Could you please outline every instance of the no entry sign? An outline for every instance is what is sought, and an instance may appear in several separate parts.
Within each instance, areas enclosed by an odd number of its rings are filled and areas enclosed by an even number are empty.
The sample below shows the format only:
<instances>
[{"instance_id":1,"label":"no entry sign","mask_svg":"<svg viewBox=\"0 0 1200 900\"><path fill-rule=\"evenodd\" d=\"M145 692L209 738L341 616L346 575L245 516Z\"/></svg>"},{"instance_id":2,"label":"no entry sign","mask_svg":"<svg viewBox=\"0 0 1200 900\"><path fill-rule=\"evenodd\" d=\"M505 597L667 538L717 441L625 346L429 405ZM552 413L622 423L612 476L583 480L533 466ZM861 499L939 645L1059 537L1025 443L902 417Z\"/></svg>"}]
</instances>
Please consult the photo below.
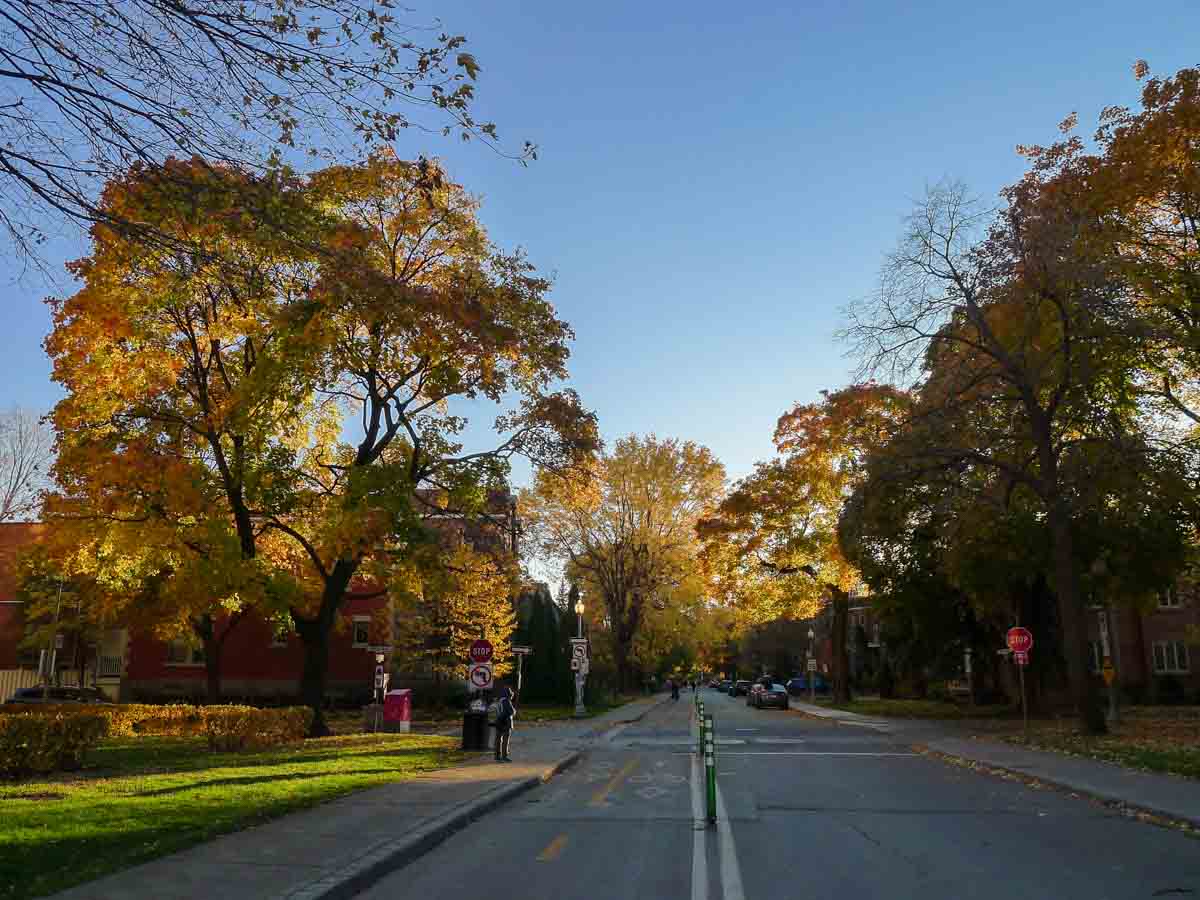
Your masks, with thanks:
<instances>
[{"instance_id":1,"label":"no entry sign","mask_svg":"<svg viewBox=\"0 0 1200 900\"><path fill-rule=\"evenodd\" d=\"M469 654L471 663L491 663L494 651L493 646L488 640L480 639L473 642L470 648Z\"/></svg>"},{"instance_id":2,"label":"no entry sign","mask_svg":"<svg viewBox=\"0 0 1200 900\"><path fill-rule=\"evenodd\" d=\"M1028 653L1031 649L1033 645L1033 635L1028 629L1018 626L1009 629L1006 636L1006 642L1009 649L1015 653Z\"/></svg>"}]
</instances>

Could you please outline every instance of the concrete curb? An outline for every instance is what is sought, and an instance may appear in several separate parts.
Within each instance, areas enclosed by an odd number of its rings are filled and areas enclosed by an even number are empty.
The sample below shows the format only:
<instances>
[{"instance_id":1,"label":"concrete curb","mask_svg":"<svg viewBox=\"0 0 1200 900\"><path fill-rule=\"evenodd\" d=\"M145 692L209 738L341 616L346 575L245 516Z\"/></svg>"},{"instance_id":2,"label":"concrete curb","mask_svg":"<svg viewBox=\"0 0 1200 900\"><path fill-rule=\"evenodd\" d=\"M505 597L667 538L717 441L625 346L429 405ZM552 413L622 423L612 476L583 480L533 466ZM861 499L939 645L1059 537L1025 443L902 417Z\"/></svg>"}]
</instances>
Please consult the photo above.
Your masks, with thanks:
<instances>
[{"instance_id":1,"label":"concrete curb","mask_svg":"<svg viewBox=\"0 0 1200 900\"><path fill-rule=\"evenodd\" d=\"M997 776L1013 776L1031 787L1043 786L1057 791L1070 793L1097 803L1126 815L1164 826L1183 829L1192 832L1200 831L1200 819L1139 803L1091 788L1083 788L1071 782L1028 772L1020 769L939 750L922 743L911 743L910 747L916 752L942 762Z\"/></svg>"},{"instance_id":2,"label":"concrete curb","mask_svg":"<svg viewBox=\"0 0 1200 900\"><path fill-rule=\"evenodd\" d=\"M480 797L463 803L429 822L416 832L374 844L349 864L311 883L297 887L279 896L278 900L342 900L360 893L382 878L420 858L458 831L507 802L547 781L574 765L582 755L583 751L575 751L560 758L537 775L497 787Z\"/></svg>"},{"instance_id":3,"label":"concrete curb","mask_svg":"<svg viewBox=\"0 0 1200 900\"><path fill-rule=\"evenodd\" d=\"M412 863L476 820L539 785L547 782L579 761L586 750L576 750L560 758L537 775L496 787L482 796L463 803L427 823L417 831L400 837L379 842L369 847L349 864L313 882L294 888L279 896L276 900L341 900L355 896L386 876ZM597 729L585 733L583 739L595 739L639 721L664 701L649 705L634 718L619 722L602 731Z\"/></svg>"}]
</instances>

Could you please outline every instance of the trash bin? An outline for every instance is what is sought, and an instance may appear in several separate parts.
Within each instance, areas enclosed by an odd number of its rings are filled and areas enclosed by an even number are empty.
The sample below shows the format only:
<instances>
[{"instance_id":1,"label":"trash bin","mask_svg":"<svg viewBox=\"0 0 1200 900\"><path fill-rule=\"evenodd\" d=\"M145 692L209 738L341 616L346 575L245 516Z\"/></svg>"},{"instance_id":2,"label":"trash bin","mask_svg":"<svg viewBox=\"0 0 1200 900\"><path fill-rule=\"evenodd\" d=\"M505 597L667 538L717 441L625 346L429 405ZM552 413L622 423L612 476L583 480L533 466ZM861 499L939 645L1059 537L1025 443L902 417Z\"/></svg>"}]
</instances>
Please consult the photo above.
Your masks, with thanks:
<instances>
[{"instance_id":1,"label":"trash bin","mask_svg":"<svg viewBox=\"0 0 1200 900\"><path fill-rule=\"evenodd\" d=\"M463 720L462 751L483 751L488 749L489 745L487 714L486 710L482 711L474 711L469 709L464 712Z\"/></svg>"},{"instance_id":2,"label":"trash bin","mask_svg":"<svg viewBox=\"0 0 1200 900\"><path fill-rule=\"evenodd\" d=\"M408 733L411 728L412 689L396 689L388 692L385 696L383 708L383 730L392 733Z\"/></svg>"}]
</instances>

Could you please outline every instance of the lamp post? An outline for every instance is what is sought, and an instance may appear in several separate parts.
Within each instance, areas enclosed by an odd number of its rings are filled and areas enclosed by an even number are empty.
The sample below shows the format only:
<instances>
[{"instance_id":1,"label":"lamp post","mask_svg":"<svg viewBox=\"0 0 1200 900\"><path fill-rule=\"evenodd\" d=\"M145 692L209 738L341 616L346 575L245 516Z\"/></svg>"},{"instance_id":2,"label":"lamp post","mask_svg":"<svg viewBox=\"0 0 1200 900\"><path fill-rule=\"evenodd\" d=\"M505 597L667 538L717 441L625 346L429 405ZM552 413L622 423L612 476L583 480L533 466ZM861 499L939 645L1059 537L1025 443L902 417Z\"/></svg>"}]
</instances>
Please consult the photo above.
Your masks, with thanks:
<instances>
[{"instance_id":1,"label":"lamp post","mask_svg":"<svg viewBox=\"0 0 1200 900\"><path fill-rule=\"evenodd\" d=\"M806 675L809 681L810 689L810 702L815 703L815 665L807 665ZM815 664L815 650L814 646L815 632L811 626L808 631L809 647L809 659Z\"/></svg>"},{"instance_id":2,"label":"lamp post","mask_svg":"<svg viewBox=\"0 0 1200 900\"><path fill-rule=\"evenodd\" d=\"M576 657L578 664L575 673L575 683L576 693L575 716L580 717L586 716L586 709L584 705L584 687L586 675L587 656L586 652L581 658ZM574 609L577 614L577 638L579 642L574 646L582 646L583 634L582 616L585 608L582 599L577 599Z\"/></svg>"}]
</instances>

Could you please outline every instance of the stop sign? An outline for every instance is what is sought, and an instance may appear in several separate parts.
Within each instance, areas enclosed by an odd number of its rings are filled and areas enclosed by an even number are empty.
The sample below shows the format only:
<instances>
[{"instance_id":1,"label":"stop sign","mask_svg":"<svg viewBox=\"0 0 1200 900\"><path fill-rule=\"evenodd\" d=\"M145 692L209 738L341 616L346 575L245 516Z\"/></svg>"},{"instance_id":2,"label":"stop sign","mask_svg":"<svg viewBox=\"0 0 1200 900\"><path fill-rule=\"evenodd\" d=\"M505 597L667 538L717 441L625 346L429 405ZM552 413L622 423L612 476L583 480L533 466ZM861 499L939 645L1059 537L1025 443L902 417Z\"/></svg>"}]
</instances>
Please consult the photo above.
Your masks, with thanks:
<instances>
[{"instance_id":1,"label":"stop sign","mask_svg":"<svg viewBox=\"0 0 1200 900\"><path fill-rule=\"evenodd\" d=\"M1026 653L1033 647L1033 638L1032 634L1027 628L1017 626L1008 630L1006 637L1006 641L1009 649L1016 653Z\"/></svg>"},{"instance_id":2,"label":"stop sign","mask_svg":"<svg viewBox=\"0 0 1200 900\"><path fill-rule=\"evenodd\" d=\"M493 657L493 646L488 640L480 639L472 643L469 653L471 662L476 663L487 663L491 661Z\"/></svg>"}]
</instances>

